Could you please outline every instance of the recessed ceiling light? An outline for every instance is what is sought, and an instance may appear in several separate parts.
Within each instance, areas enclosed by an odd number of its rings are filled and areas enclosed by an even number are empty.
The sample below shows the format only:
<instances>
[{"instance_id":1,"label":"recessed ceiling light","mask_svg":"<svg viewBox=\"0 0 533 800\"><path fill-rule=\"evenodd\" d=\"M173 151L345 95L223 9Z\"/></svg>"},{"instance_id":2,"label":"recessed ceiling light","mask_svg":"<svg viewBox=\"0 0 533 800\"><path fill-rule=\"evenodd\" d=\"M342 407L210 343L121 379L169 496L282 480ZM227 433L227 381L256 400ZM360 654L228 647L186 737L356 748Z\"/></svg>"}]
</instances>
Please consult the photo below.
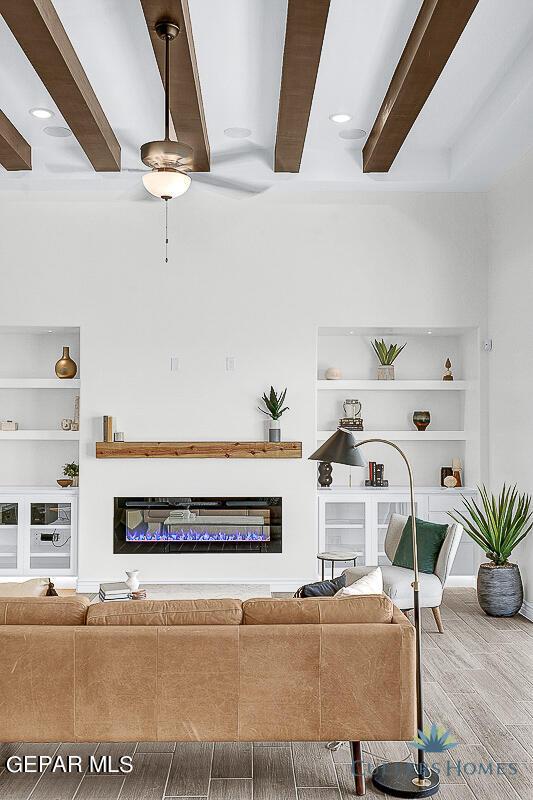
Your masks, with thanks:
<instances>
[{"instance_id":1,"label":"recessed ceiling light","mask_svg":"<svg viewBox=\"0 0 533 800\"><path fill-rule=\"evenodd\" d=\"M52 137L61 138L66 138L72 136L71 130L66 127L58 126L50 126L43 129L44 133Z\"/></svg>"},{"instance_id":2,"label":"recessed ceiling light","mask_svg":"<svg viewBox=\"0 0 533 800\"><path fill-rule=\"evenodd\" d=\"M354 330L350 330L348 333L348 335L354 335Z\"/></svg>"},{"instance_id":3,"label":"recessed ceiling light","mask_svg":"<svg viewBox=\"0 0 533 800\"><path fill-rule=\"evenodd\" d=\"M351 115L346 113L336 113L331 115L330 115L329 119L333 122L339 124L348 122L352 119Z\"/></svg>"},{"instance_id":4,"label":"recessed ceiling light","mask_svg":"<svg viewBox=\"0 0 533 800\"><path fill-rule=\"evenodd\" d=\"M40 107L36 107L29 110L29 113L33 116L39 119L48 119L54 116L54 112L48 109Z\"/></svg>"},{"instance_id":5,"label":"recessed ceiling light","mask_svg":"<svg viewBox=\"0 0 533 800\"><path fill-rule=\"evenodd\" d=\"M339 132L339 137L343 139L350 140L356 140L366 138L367 134L366 130L354 128L356 129L346 129Z\"/></svg>"},{"instance_id":6,"label":"recessed ceiling light","mask_svg":"<svg viewBox=\"0 0 533 800\"><path fill-rule=\"evenodd\" d=\"M224 135L230 138L240 139L249 137L252 133L251 129L243 127L229 127L224 130Z\"/></svg>"},{"instance_id":7,"label":"recessed ceiling light","mask_svg":"<svg viewBox=\"0 0 533 800\"><path fill-rule=\"evenodd\" d=\"M432 335L432 331L430 330L428 330L427 333L428 335Z\"/></svg>"}]
</instances>

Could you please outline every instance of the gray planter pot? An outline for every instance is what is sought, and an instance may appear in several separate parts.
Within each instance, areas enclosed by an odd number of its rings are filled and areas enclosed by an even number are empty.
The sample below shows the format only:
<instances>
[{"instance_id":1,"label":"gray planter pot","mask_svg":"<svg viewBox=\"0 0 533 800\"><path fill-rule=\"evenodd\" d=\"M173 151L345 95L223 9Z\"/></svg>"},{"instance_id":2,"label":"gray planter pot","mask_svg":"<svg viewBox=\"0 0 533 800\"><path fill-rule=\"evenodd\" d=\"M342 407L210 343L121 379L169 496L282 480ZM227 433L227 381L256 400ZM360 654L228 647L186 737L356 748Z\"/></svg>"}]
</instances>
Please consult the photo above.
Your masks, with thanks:
<instances>
[{"instance_id":1,"label":"gray planter pot","mask_svg":"<svg viewBox=\"0 0 533 800\"><path fill-rule=\"evenodd\" d=\"M521 608L523 601L523 590L520 572L517 564L509 564L505 566L495 567L488 564L482 564L479 568L477 580L477 595L479 604L484 612L489 616L502 617L514 616Z\"/></svg>"}]
</instances>

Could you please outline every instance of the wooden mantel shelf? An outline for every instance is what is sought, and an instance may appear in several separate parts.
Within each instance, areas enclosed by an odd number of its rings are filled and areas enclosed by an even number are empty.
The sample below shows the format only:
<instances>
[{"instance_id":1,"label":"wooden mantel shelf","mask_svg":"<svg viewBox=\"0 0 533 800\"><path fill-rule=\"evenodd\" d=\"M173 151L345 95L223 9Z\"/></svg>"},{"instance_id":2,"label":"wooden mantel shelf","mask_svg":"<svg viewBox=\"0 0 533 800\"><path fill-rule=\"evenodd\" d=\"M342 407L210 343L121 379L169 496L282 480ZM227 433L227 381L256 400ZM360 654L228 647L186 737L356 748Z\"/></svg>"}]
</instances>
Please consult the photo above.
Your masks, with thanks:
<instances>
[{"instance_id":1,"label":"wooden mantel shelf","mask_svg":"<svg viewBox=\"0 0 533 800\"><path fill-rule=\"evenodd\" d=\"M238 458L274 459L302 458L302 442L204 442L96 442L96 458L121 458L125 459L142 458Z\"/></svg>"}]
</instances>

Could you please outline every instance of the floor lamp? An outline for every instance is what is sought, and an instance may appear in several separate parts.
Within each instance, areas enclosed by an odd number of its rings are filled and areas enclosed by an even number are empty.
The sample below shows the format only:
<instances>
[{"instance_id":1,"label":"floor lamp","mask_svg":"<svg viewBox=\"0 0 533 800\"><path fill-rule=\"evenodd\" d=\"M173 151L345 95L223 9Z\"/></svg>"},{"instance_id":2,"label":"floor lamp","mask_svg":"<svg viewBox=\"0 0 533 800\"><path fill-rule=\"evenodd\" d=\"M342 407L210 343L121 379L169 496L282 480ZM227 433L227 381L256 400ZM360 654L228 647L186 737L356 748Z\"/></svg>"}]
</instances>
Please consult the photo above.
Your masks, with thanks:
<instances>
[{"instance_id":1,"label":"floor lamp","mask_svg":"<svg viewBox=\"0 0 533 800\"><path fill-rule=\"evenodd\" d=\"M366 467L366 463L359 452L361 446L372 443L382 443L390 446L398 452L405 463L408 472L412 528L413 564L414 580L412 585L413 593L414 622L416 634L416 683L417 705L417 730L422 732L424 724L421 631L421 623L419 597L419 578L413 477L410 463L402 449L392 441L380 438L372 438L356 441L352 433L339 428L324 444L309 457L311 460L355 466ZM396 797L429 797L439 790L439 776L426 765L424 750L418 749L417 764L406 762L389 762L381 764L371 773L374 786L387 794Z\"/></svg>"}]
</instances>

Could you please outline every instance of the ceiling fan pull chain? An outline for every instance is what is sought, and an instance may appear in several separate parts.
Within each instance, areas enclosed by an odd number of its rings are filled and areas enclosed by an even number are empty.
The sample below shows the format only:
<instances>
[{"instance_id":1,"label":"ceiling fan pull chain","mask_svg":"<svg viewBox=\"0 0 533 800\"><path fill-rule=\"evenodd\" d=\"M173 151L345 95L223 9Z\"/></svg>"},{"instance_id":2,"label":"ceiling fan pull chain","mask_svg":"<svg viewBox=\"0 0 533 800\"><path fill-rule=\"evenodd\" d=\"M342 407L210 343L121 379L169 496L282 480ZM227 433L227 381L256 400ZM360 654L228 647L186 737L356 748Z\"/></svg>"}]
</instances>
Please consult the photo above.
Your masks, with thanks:
<instances>
[{"instance_id":1,"label":"ceiling fan pull chain","mask_svg":"<svg viewBox=\"0 0 533 800\"><path fill-rule=\"evenodd\" d=\"M165 263L168 263L168 207L168 202L169 201L165 200L165 254Z\"/></svg>"}]
</instances>

